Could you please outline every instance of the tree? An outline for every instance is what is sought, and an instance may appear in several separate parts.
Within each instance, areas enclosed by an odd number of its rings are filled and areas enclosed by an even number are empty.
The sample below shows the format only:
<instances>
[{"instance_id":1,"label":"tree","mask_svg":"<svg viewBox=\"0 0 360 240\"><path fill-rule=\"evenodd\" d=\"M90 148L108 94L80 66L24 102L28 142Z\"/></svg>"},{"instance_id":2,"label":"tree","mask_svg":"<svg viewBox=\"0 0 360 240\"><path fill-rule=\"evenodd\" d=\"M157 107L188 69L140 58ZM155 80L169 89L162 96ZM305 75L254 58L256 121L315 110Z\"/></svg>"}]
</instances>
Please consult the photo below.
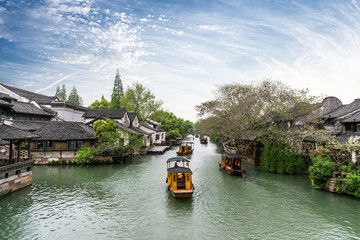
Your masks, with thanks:
<instances>
[{"instance_id":1,"label":"tree","mask_svg":"<svg viewBox=\"0 0 360 240\"><path fill-rule=\"evenodd\" d=\"M102 95L102 97L101 101L95 100L89 107L89 108L94 109L108 109L110 108L110 104Z\"/></svg>"},{"instance_id":2,"label":"tree","mask_svg":"<svg viewBox=\"0 0 360 240\"><path fill-rule=\"evenodd\" d=\"M111 97L110 107L113 109L117 109L121 108L121 98L122 98L124 94L123 91L123 87L119 72L119 69L117 69L117 72L115 78L113 90Z\"/></svg>"},{"instance_id":3,"label":"tree","mask_svg":"<svg viewBox=\"0 0 360 240\"><path fill-rule=\"evenodd\" d=\"M65 101L67 100L66 89L65 84L63 84L61 90L59 86L57 86L55 95L58 99L60 101Z\"/></svg>"},{"instance_id":4,"label":"tree","mask_svg":"<svg viewBox=\"0 0 360 240\"><path fill-rule=\"evenodd\" d=\"M122 100L123 107L129 112L136 112L140 120L148 117L156 111L160 109L162 104L162 101L155 100L155 95L153 94L141 84L137 82L132 84L132 86L128 87L126 91Z\"/></svg>"},{"instance_id":5,"label":"tree","mask_svg":"<svg viewBox=\"0 0 360 240\"><path fill-rule=\"evenodd\" d=\"M323 140L327 135L325 131L316 127L321 121L317 111L319 97L309 96L309 90L305 89L293 89L279 81L273 81L269 79L265 80L251 84L229 84L218 86L215 92L215 99L205 102L195 107L199 116L204 118L196 124L203 133L208 135L215 134L223 140L237 141L241 141L245 139L252 139L255 137L265 145L272 142L284 143L291 148L290 151L296 152L300 152L302 145L304 139L317 142Z\"/></svg>"},{"instance_id":6,"label":"tree","mask_svg":"<svg viewBox=\"0 0 360 240\"><path fill-rule=\"evenodd\" d=\"M74 103L73 104L78 106L82 105L82 100L80 96L79 96L77 91L74 85L73 88L69 95L68 100L68 102Z\"/></svg>"},{"instance_id":7,"label":"tree","mask_svg":"<svg viewBox=\"0 0 360 240\"><path fill-rule=\"evenodd\" d=\"M192 132L194 128L194 124L188 120L184 121L183 119L179 118L176 117L173 113L162 110L158 110L148 117L151 119L157 122L161 122L161 129L167 132L167 138L172 139L170 138L175 138L180 137L186 133Z\"/></svg>"},{"instance_id":8,"label":"tree","mask_svg":"<svg viewBox=\"0 0 360 240\"><path fill-rule=\"evenodd\" d=\"M61 91L59 86L57 86L55 95L59 100L60 98L60 93Z\"/></svg>"}]
</instances>

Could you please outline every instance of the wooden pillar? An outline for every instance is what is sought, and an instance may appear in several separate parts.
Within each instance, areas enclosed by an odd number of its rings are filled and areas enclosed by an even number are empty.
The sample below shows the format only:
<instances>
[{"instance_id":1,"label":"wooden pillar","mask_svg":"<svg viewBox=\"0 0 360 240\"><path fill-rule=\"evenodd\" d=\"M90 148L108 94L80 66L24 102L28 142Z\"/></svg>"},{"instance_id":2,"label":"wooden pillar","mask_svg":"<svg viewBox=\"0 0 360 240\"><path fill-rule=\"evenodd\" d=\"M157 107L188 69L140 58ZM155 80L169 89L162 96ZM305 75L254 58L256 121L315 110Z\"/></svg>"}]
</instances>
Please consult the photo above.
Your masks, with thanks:
<instances>
[{"instance_id":1,"label":"wooden pillar","mask_svg":"<svg viewBox=\"0 0 360 240\"><path fill-rule=\"evenodd\" d=\"M13 156L13 151L12 147L13 143L11 139L10 141L9 146L9 164L12 164L13 162L13 157L12 154Z\"/></svg>"},{"instance_id":2,"label":"wooden pillar","mask_svg":"<svg viewBox=\"0 0 360 240\"><path fill-rule=\"evenodd\" d=\"M26 160L31 160L31 140L29 139L27 140L28 144L27 150L28 152L28 159Z\"/></svg>"},{"instance_id":3,"label":"wooden pillar","mask_svg":"<svg viewBox=\"0 0 360 240\"><path fill-rule=\"evenodd\" d=\"M20 149L21 143L20 145L21 141L20 140L16 141L18 142L18 145L17 154L18 152L17 157L17 162L20 162L20 156L21 150Z\"/></svg>"},{"instance_id":4,"label":"wooden pillar","mask_svg":"<svg viewBox=\"0 0 360 240\"><path fill-rule=\"evenodd\" d=\"M255 160L256 154L256 143L253 143L253 156Z\"/></svg>"}]
</instances>

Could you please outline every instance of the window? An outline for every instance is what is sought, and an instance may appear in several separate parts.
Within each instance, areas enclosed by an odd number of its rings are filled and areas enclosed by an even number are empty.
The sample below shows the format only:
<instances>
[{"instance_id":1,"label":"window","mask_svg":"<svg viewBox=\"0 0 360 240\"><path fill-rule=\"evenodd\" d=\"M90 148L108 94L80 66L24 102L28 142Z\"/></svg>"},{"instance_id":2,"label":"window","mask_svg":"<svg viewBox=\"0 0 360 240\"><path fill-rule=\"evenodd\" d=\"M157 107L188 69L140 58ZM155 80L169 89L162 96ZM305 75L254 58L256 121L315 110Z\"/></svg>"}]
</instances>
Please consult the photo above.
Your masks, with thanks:
<instances>
[{"instance_id":1,"label":"window","mask_svg":"<svg viewBox=\"0 0 360 240\"><path fill-rule=\"evenodd\" d=\"M76 143L76 147L79 149L82 147L83 143L82 141L77 141Z\"/></svg>"},{"instance_id":2,"label":"window","mask_svg":"<svg viewBox=\"0 0 360 240\"><path fill-rule=\"evenodd\" d=\"M37 141L36 144L36 148L39 149L43 149L44 147L43 141Z\"/></svg>"},{"instance_id":3,"label":"window","mask_svg":"<svg viewBox=\"0 0 360 240\"><path fill-rule=\"evenodd\" d=\"M357 131L360 131L360 124L357 124L356 127L357 127Z\"/></svg>"},{"instance_id":4,"label":"window","mask_svg":"<svg viewBox=\"0 0 360 240\"><path fill-rule=\"evenodd\" d=\"M47 149L51 149L53 147L52 142L53 141L45 141L45 148Z\"/></svg>"},{"instance_id":5,"label":"window","mask_svg":"<svg viewBox=\"0 0 360 240\"><path fill-rule=\"evenodd\" d=\"M75 149L76 147L76 141L68 141L68 149L71 150Z\"/></svg>"},{"instance_id":6,"label":"window","mask_svg":"<svg viewBox=\"0 0 360 240\"><path fill-rule=\"evenodd\" d=\"M160 136L159 138L159 134L156 134L156 140L159 140Z\"/></svg>"}]
</instances>

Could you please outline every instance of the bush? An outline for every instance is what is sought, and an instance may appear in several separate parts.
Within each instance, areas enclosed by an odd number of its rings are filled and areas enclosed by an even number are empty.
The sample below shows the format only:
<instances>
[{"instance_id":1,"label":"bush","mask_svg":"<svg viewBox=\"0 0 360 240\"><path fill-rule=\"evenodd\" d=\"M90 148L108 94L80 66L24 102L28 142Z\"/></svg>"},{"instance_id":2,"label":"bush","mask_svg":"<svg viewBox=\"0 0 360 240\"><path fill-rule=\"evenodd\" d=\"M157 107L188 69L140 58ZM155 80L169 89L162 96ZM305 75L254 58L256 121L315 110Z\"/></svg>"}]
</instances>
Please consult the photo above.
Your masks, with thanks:
<instances>
[{"instance_id":1,"label":"bush","mask_svg":"<svg viewBox=\"0 0 360 240\"><path fill-rule=\"evenodd\" d=\"M93 147L84 147L77 151L77 155L75 161L78 164L89 164L93 163L94 159L94 151L95 151Z\"/></svg>"},{"instance_id":2,"label":"bush","mask_svg":"<svg viewBox=\"0 0 360 240\"><path fill-rule=\"evenodd\" d=\"M359 173L354 171L355 172L347 173L346 177L341 179L341 182L345 185L344 188L343 192L347 194L352 195L356 197L360 198L360 177Z\"/></svg>"},{"instance_id":3,"label":"bush","mask_svg":"<svg viewBox=\"0 0 360 240\"><path fill-rule=\"evenodd\" d=\"M323 159L320 157L316 157L318 158L314 158L315 161L313 165L309 167L310 178L312 182L313 187L317 189L325 189L328 178L332 176L334 169L334 165L333 163Z\"/></svg>"},{"instance_id":4,"label":"bush","mask_svg":"<svg viewBox=\"0 0 360 240\"><path fill-rule=\"evenodd\" d=\"M266 171L271 172L283 174L301 174L305 173L307 165L303 158L300 155L292 153L287 150L287 144L272 143L274 144L267 144L264 149L261 155L260 160L260 167Z\"/></svg>"}]
</instances>

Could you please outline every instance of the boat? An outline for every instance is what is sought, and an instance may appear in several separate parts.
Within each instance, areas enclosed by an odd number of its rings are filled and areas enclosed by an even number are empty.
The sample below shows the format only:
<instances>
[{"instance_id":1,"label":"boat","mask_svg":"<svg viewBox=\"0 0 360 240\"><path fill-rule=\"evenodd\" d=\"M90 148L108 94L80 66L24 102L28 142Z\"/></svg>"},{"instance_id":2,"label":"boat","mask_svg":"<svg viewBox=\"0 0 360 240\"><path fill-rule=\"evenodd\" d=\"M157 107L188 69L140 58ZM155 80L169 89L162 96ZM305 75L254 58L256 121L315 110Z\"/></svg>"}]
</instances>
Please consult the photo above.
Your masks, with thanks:
<instances>
[{"instance_id":1,"label":"boat","mask_svg":"<svg viewBox=\"0 0 360 240\"><path fill-rule=\"evenodd\" d=\"M220 163L219 161L219 167L224 170L224 171L230 175L241 175L245 180L246 166L246 161L243 161L242 156L237 154L226 154L222 156L221 161Z\"/></svg>"},{"instance_id":2,"label":"boat","mask_svg":"<svg viewBox=\"0 0 360 240\"><path fill-rule=\"evenodd\" d=\"M208 140L206 136L200 136L200 143L205 144L209 143L208 142Z\"/></svg>"},{"instance_id":3,"label":"boat","mask_svg":"<svg viewBox=\"0 0 360 240\"><path fill-rule=\"evenodd\" d=\"M184 141L179 147L179 152L178 150L177 155L183 155L192 154L192 153L194 149L194 142L188 141Z\"/></svg>"},{"instance_id":4,"label":"boat","mask_svg":"<svg viewBox=\"0 0 360 240\"><path fill-rule=\"evenodd\" d=\"M182 157L172 157L167 160L167 176L166 180L168 187L168 189L175 198L191 198L194 190L194 187L192 181L192 172L189 166L190 160Z\"/></svg>"}]
</instances>

